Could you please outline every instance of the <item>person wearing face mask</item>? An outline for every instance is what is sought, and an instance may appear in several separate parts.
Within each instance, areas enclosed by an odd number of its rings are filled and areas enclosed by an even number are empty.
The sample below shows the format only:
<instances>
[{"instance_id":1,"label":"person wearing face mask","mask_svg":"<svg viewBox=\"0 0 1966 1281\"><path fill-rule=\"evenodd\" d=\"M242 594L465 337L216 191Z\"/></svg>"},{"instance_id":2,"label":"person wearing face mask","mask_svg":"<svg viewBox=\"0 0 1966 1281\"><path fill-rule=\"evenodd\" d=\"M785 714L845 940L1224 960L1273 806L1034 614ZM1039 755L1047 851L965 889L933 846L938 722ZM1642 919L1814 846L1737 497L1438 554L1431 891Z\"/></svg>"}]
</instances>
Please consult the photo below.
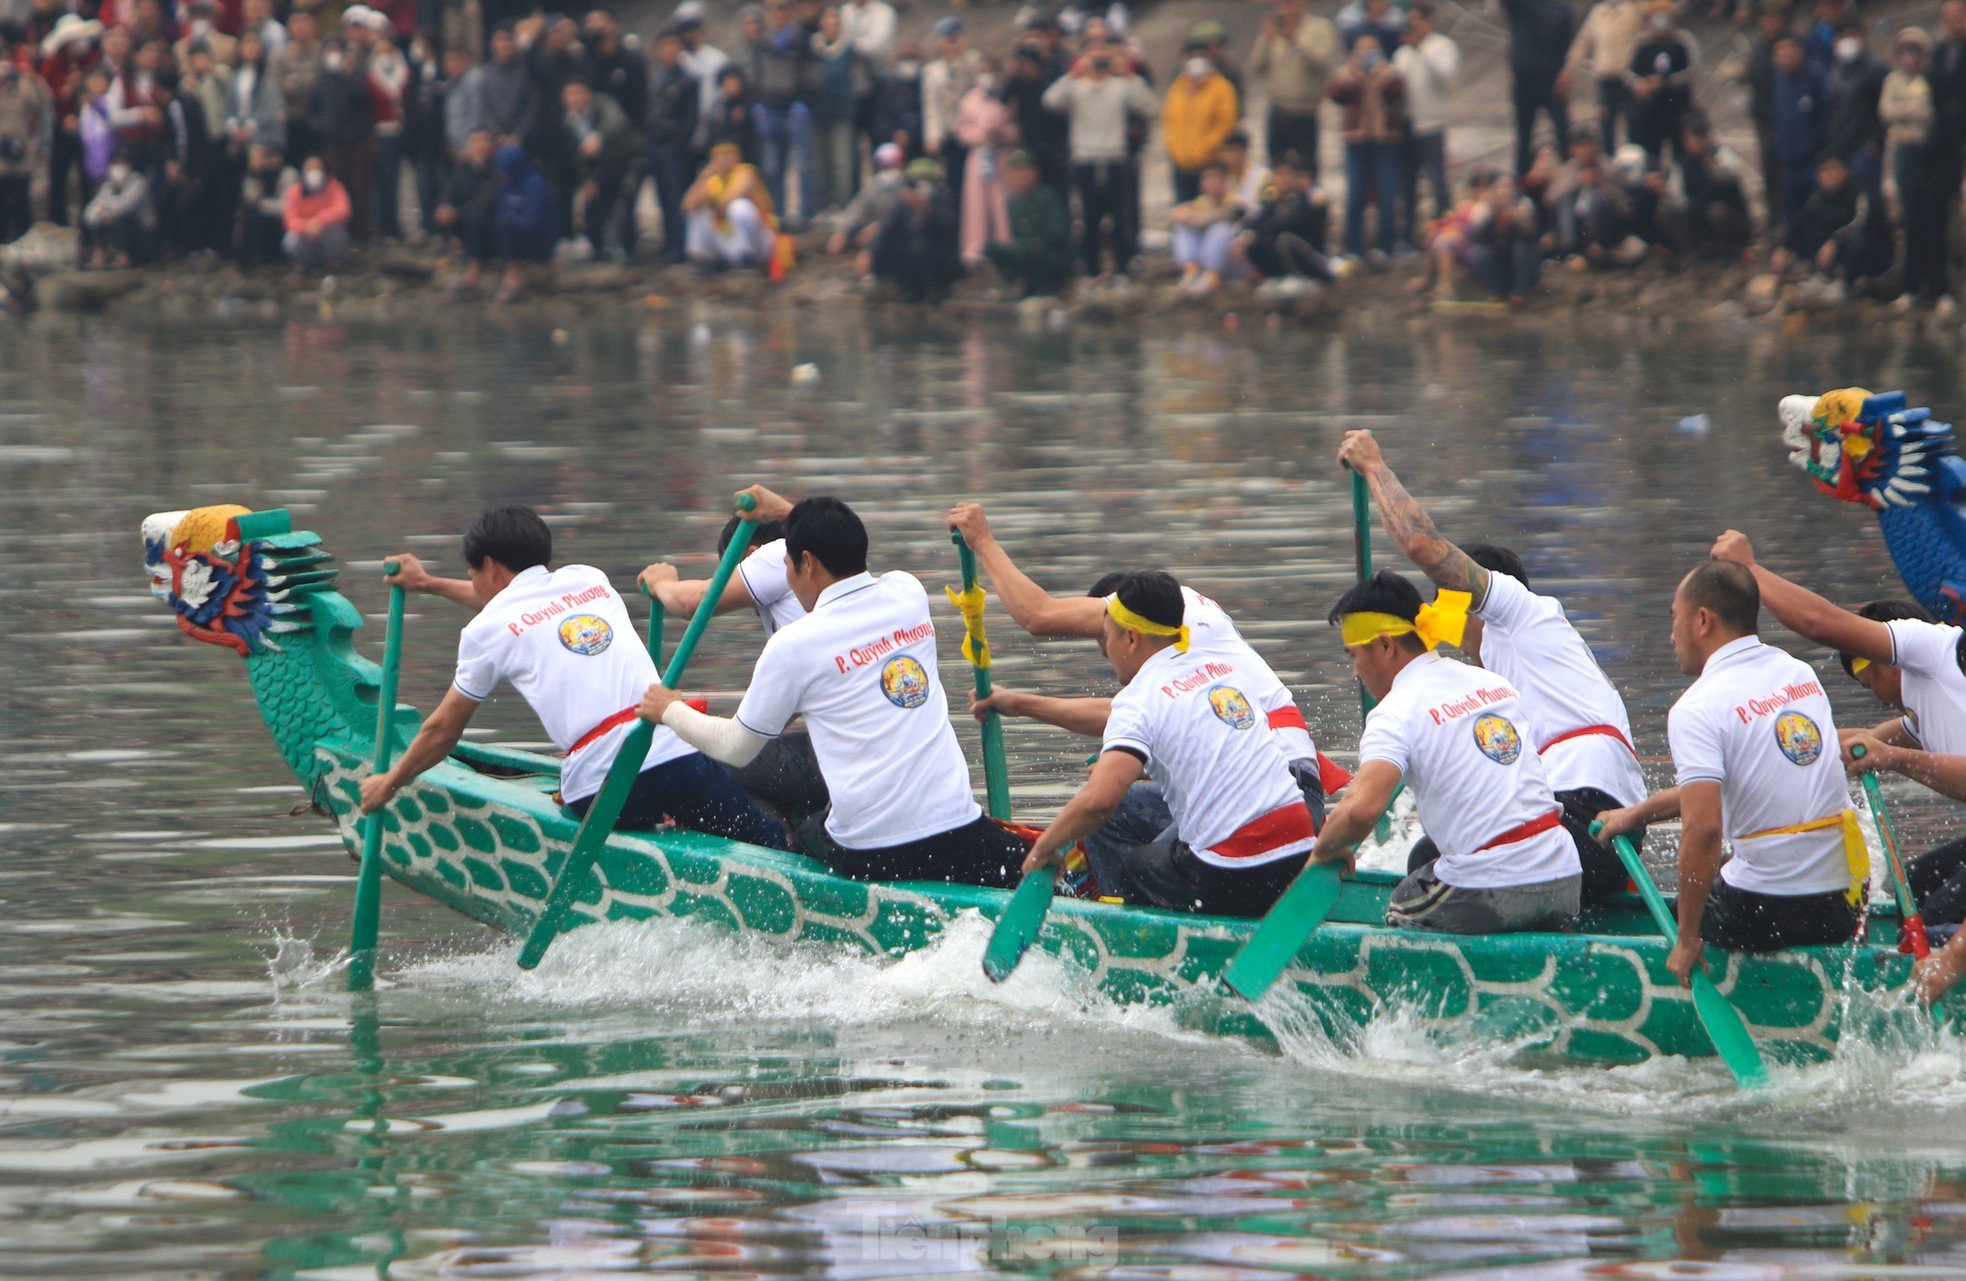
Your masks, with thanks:
<instances>
[{"instance_id":1,"label":"person wearing face mask","mask_svg":"<svg viewBox=\"0 0 1966 1281\"><path fill-rule=\"evenodd\" d=\"M1201 170L1214 161L1224 141L1237 127L1240 111L1235 89L1207 57L1206 46L1192 41L1187 45L1181 72L1171 82L1163 102L1161 116L1163 140L1172 170L1174 203L1184 204L1195 199L1199 192Z\"/></svg>"},{"instance_id":2,"label":"person wearing face mask","mask_svg":"<svg viewBox=\"0 0 1966 1281\"><path fill-rule=\"evenodd\" d=\"M346 232L358 243L365 242L371 233L373 208L372 191L377 164L372 98L364 68L353 60L342 40L330 40L324 46L320 72L313 85L309 113L314 136L321 140L324 164L353 206Z\"/></svg>"},{"instance_id":3,"label":"person wearing face mask","mask_svg":"<svg viewBox=\"0 0 1966 1281\"><path fill-rule=\"evenodd\" d=\"M1649 161L1656 164L1668 145L1677 157L1680 126L1692 103L1692 78L1697 65L1697 52L1690 36L1677 29L1675 0L1652 0L1646 12L1646 34L1633 48L1629 71L1630 84L1629 133L1632 141L1645 149Z\"/></svg>"},{"instance_id":4,"label":"person wearing face mask","mask_svg":"<svg viewBox=\"0 0 1966 1281\"><path fill-rule=\"evenodd\" d=\"M1352 54L1331 81L1330 97L1341 106L1346 168L1346 255L1355 259L1365 254L1364 230L1368 196L1376 201L1376 255L1390 257L1398 234L1398 210L1402 184L1402 149L1404 136L1405 88L1403 79L1384 54L1376 37L1362 34L1353 48Z\"/></svg>"},{"instance_id":5,"label":"person wearing face mask","mask_svg":"<svg viewBox=\"0 0 1966 1281\"><path fill-rule=\"evenodd\" d=\"M216 24L217 6L214 0L193 0L187 7L188 19L184 27L184 33L173 45L174 58L180 67L188 66L193 49L203 48L209 52L215 65L230 67L237 59L237 38L221 31Z\"/></svg>"},{"instance_id":6,"label":"person wearing face mask","mask_svg":"<svg viewBox=\"0 0 1966 1281\"><path fill-rule=\"evenodd\" d=\"M999 64L993 58L985 58L974 86L959 102L954 132L965 149L968 172L962 187L960 210L960 255L969 270L976 270L985 263L987 246L1007 243L1010 234L1003 164L1017 140L1017 127L999 92Z\"/></svg>"},{"instance_id":7,"label":"person wearing face mask","mask_svg":"<svg viewBox=\"0 0 1966 1281\"><path fill-rule=\"evenodd\" d=\"M1870 55L1861 24L1849 19L1838 29L1834 46L1834 60L1825 74L1828 103L1828 152L1844 160L1858 184L1875 198L1882 198L1882 128L1878 110L1886 70Z\"/></svg>"},{"instance_id":8,"label":"person wearing face mask","mask_svg":"<svg viewBox=\"0 0 1966 1281\"><path fill-rule=\"evenodd\" d=\"M148 261L158 220L148 181L132 163L127 151L119 151L111 162L101 185L84 208L81 217L85 264L98 267L126 268Z\"/></svg>"},{"instance_id":9,"label":"person wearing face mask","mask_svg":"<svg viewBox=\"0 0 1966 1281\"><path fill-rule=\"evenodd\" d=\"M317 155L307 157L301 170L301 181L288 189L283 200L284 253L299 268L331 272L343 262L349 250L354 207L349 191L338 178L331 176L324 160Z\"/></svg>"}]
</instances>

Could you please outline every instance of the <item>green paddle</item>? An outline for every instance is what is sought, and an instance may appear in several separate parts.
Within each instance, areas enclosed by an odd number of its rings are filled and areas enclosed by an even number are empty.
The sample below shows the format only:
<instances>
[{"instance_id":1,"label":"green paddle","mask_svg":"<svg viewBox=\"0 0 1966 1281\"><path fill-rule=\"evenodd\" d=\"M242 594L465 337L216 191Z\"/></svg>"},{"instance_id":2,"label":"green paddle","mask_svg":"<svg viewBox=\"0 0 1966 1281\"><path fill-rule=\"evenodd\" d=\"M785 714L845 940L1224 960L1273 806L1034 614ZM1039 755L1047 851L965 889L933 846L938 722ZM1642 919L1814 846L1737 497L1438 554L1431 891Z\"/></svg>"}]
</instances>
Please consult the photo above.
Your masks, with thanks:
<instances>
[{"instance_id":1,"label":"green paddle","mask_svg":"<svg viewBox=\"0 0 1966 1281\"><path fill-rule=\"evenodd\" d=\"M1342 875L1338 864L1321 862L1307 866L1295 878L1225 969L1224 978L1234 991L1252 1003L1258 1002L1292 961L1309 936L1337 904L1342 888Z\"/></svg>"},{"instance_id":2,"label":"green paddle","mask_svg":"<svg viewBox=\"0 0 1966 1281\"><path fill-rule=\"evenodd\" d=\"M664 608L661 603L650 594L650 610L647 628L647 646L649 654L656 664L659 670L662 666L661 650L665 620ZM648 595L646 587L643 592Z\"/></svg>"},{"instance_id":3,"label":"green paddle","mask_svg":"<svg viewBox=\"0 0 1966 1281\"><path fill-rule=\"evenodd\" d=\"M379 809L366 818L351 927L347 979L350 990L368 990L373 986L375 951L378 942L384 815ZM394 750L393 718L396 702L401 653L405 597L403 588L392 580L389 587L390 593L378 705L372 772L380 775L390 767ZM383 564L385 576L393 580L399 568L396 561Z\"/></svg>"},{"instance_id":4,"label":"green paddle","mask_svg":"<svg viewBox=\"0 0 1966 1281\"><path fill-rule=\"evenodd\" d=\"M1916 958L1923 959L1931 952L1925 924L1905 873L1886 804L1874 770L1866 769L1862 775L1862 783L1883 844L1902 918L1902 930ZM1867 749L1860 743L1851 746L1852 759L1863 760Z\"/></svg>"},{"instance_id":5,"label":"green paddle","mask_svg":"<svg viewBox=\"0 0 1966 1281\"><path fill-rule=\"evenodd\" d=\"M1353 512L1355 552L1355 574L1358 582L1363 583L1372 577L1374 572L1371 548L1371 515L1369 487L1364 477L1347 465L1350 481ZM1375 825L1375 838L1383 844L1391 837L1390 800L1387 810L1382 812ZM1362 716L1370 713L1377 702L1361 682L1358 687ZM1397 800L1397 789L1392 799Z\"/></svg>"},{"instance_id":6,"label":"green paddle","mask_svg":"<svg viewBox=\"0 0 1966 1281\"><path fill-rule=\"evenodd\" d=\"M1742 1088L1754 1088L1768 1083L1768 1070L1740 1014L1719 991L1704 969L1694 968L1690 981L1695 1009L1718 1054ZM1644 900L1659 930L1669 939L1677 937L1677 921L1639 855L1626 836L1614 837L1612 847ZM1591 832L1596 837L1602 824L1592 823Z\"/></svg>"},{"instance_id":7,"label":"green paddle","mask_svg":"<svg viewBox=\"0 0 1966 1281\"><path fill-rule=\"evenodd\" d=\"M559 875L520 953L519 964L524 970L537 967L556 938L577 894L617 821L650 748L655 727L639 718L624 740L599 791L582 822ZM733 534L707 592L683 634L667 670L661 673L662 684L675 689L737 566L745 554L756 522L744 519ZM748 495L740 495L736 503L740 513L753 510L756 502ZM659 639L660 628L652 617L651 634Z\"/></svg>"},{"instance_id":8,"label":"green paddle","mask_svg":"<svg viewBox=\"0 0 1966 1281\"><path fill-rule=\"evenodd\" d=\"M981 737L989 814L995 819L1008 820L1011 816L1010 799L1001 720L996 711L989 710L981 723ZM972 658L975 694L978 699L988 698L992 690L989 650L979 619ZM965 596L976 588L976 567L974 555L959 530L951 530L951 542L958 548Z\"/></svg>"}]
</instances>

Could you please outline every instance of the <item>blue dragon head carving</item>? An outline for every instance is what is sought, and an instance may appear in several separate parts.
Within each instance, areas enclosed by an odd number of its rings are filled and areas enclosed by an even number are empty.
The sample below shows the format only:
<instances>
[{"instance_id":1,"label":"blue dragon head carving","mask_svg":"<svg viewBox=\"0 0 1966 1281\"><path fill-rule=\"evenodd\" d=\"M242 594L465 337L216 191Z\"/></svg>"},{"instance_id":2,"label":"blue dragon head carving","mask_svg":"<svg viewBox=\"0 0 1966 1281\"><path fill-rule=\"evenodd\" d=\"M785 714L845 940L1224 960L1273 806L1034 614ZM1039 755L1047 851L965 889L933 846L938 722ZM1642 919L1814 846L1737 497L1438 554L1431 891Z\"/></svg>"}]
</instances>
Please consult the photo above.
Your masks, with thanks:
<instances>
[{"instance_id":1,"label":"blue dragon head carving","mask_svg":"<svg viewBox=\"0 0 1966 1281\"><path fill-rule=\"evenodd\" d=\"M267 514L256 517L244 506L211 506L188 511L154 514L142 522L144 557L153 595L170 605L181 629L196 640L231 648L244 657L280 648L271 635L292 627L280 616L293 611L286 603L287 577L273 558L262 554L260 542L241 532L241 518L270 525ZM274 527L263 533L285 532L284 512Z\"/></svg>"},{"instance_id":2,"label":"blue dragon head carving","mask_svg":"<svg viewBox=\"0 0 1966 1281\"><path fill-rule=\"evenodd\" d=\"M1791 462L1807 473L1822 493L1875 511L1894 563L1916 600L1937 618L1958 620L1966 610L1966 519L1959 508L1966 497L1966 463L1956 453L1953 426L1934 419L1927 408L1908 408L1904 392L1874 394L1860 388L1845 388L1817 396L1791 395L1781 400L1779 412Z\"/></svg>"}]
</instances>

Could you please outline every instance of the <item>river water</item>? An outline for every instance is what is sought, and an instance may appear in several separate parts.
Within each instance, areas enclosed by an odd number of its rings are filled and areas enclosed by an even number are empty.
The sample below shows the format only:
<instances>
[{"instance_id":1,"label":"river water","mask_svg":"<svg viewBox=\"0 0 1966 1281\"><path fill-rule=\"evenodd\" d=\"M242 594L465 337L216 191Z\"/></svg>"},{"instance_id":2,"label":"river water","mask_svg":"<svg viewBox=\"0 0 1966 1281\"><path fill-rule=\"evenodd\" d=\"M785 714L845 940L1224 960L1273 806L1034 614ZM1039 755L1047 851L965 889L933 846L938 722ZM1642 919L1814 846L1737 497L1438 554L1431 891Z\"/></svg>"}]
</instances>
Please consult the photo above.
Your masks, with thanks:
<instances>
[{"instance_id":1,"label":"river water","mask_svg":"<svg viewBox=\"0 0 1966 1281\"><path fill-rule=\"evenodd\" d=\"M1869 518L1817 496L1783 458L1772 410L1779 394L1857 381L1961 413L1958 348L1907 339L1447 325L1338 333L1037 331L902 316L862 322L711 313L558 331L534 322L371 325L41 321L0 335L0 1039L0 1275L234 1278L1033 1275L1233 1281L1280 1276L1966 1276L1966 1072L1959 1042L1939 1035L1918 1051L1862 1046L1743 1100L1714 1067L1667 1060L1622 1070L1524 1068L1496 1046L1433 1044L1390 1014L1349 1050L1289 1036L1282 1053L1193 1036L1156 1014L1111 1008L1049 961L993 991L979 977L980 928L898 962L774 949L692 925L609 926L569 936L535 975L516 971L514 943L395 888L385 900L383 990L352 1002L334 970L353 868L273 754L233 655L183 640L146 591L136 529L146 513L220 501L289 508L343 560L345 590L369 612L383 604L375 562L404 547L449 566L461 527L486 502L529 501L552 516L561 560L597 563L623 583L658 555L705 572L727 492L748 481L847 497L869 517L877 565L951 582L956 566L937 516L955 498L979 497L1040 582L1071 591L1115 565L1164 565L1234 610L1339 755L1355 741L1357 705L1324 613L1352 572L1347 496L1331 457L1344 427L1368 425L1450 534L1512 542L1580 622L1630 699L1641 753L1664 754L1663 714L1682 685L1666 639L1670 587L1722 527L1747 528L1770 563L1851 601L1897 590ZM1110 687L1090 647L1010 638L998 622L999 682L1069 693ZM1042 816L1072 787L1085 746L1038 727L1008 734L1019 807ZM402 697L427 709L443 691L460 615L425 603L410 621ZM744 683L758 634L733 618L712 630L689 683L724 699ZM1904 837L1918 847L1952 824L1948 809L1894 786ZM479 718L502 741L536 745L537 727L509 695ZM1846 723L1881 717L1817 652Z\"/></svg>"}]
</instances>

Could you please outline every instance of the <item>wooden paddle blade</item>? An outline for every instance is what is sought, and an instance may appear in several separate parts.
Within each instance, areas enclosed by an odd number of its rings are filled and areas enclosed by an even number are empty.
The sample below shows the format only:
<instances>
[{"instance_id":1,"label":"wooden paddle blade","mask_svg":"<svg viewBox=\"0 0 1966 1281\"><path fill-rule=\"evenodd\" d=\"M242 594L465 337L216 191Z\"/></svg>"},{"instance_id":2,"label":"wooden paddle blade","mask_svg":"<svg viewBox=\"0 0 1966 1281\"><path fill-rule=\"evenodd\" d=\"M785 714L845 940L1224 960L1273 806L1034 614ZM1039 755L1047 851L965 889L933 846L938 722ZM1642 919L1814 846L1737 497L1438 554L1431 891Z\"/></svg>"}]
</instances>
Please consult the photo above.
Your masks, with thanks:
<instances>
[{"instance_id":1,"label":"wooden paddle blade","mask_svg":"<svg viewBox=\"0 0 1966 1281\"><path fill-rule=\"evenodd\" d=\"M1718 1054L1743 1089L1764 1086L1769 1080L1768 1070L1760 1052L1737 1010L1719 991L1707 974L1696 971L1693 977L1692 990L1695 1008Z\"/></svg>"},{"instance_id":2,"label":"wooden paddle blade","mask_svg":"<svg viewBox=\"0 0 1966 1281\"><path fill-rule=\"evenodd\" d=\"M1012 973L1037 937L1054 898L1055 872L1050 868L1041 868L1025 874L997 921L983 956L983 970L992 983L1001 983Z\"/></svg>"},{"instance_id":3,"label":"wooden paddle blade","mask_svg":"<svg viewBox=\"0 0 1966 1281\"><path fill-rule=\"evenodd\" d=\"M1264 918L1252 936L1224 970L1229 987L1250 1002L1258 1002L1295 957L1312 932L1324 921L1339 899L1343 883L1338 865L1318 862L1301 872Z\"/></svg>"}]
</instances>

